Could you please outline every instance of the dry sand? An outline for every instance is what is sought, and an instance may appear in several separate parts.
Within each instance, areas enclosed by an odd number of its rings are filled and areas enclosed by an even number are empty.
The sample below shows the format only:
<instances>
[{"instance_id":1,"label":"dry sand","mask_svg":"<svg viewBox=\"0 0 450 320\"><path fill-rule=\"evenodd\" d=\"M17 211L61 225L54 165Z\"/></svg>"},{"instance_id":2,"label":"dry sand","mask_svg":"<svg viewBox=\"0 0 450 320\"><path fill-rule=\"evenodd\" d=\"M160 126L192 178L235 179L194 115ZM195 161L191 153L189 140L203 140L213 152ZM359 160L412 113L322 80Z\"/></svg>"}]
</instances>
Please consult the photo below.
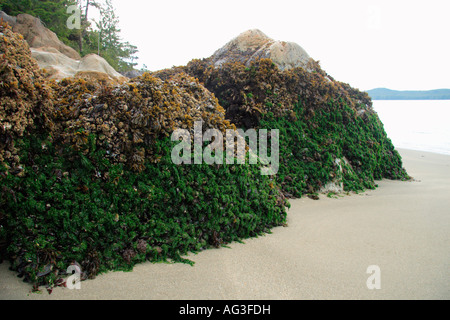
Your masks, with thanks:
<instances>
[{"instance_id":1,"label":"dry sand","mask_svg":"<svg viewBox=\"0 0 450 320\"><path fill-rule=\"evenodd\" d=\"M196 262L194 267L182 264L155 264L147 263L139 265L130 273L112 272L82 283L81 290L55 289L52 295L29 293L30 287L9 271L6 263L0 264L0 299L179 299L275 299L450 299L450 156L400 149L407 170L416 180L411 182L381 181L377 190L331 199L323 195L319 201L307 199L294 200L288 216L289 227L274 229L272 234L249 240L244 244L235 243L226 248L208 250L188 257ZM378 265L381 271L381 290L368 290L366 283L369 276L366 272L369 265Z\"/></svg>"}]
</instances>

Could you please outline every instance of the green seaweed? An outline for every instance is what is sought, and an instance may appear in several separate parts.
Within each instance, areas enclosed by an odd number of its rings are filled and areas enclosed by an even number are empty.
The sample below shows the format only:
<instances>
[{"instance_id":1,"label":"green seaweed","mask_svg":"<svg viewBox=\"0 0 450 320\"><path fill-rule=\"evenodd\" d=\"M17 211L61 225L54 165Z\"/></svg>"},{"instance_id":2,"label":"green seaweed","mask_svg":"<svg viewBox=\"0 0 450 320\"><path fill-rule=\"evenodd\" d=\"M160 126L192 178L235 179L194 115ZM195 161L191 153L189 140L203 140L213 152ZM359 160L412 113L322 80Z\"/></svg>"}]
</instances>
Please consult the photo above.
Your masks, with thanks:
<instances>
[{"instance_id":1,"label":"green seaweed","mask_svg":"<svg viewBox=\"0 0 450 320\"><path fill-rule=\"evenodd\" d=\"M344 191L358 192L376 188L376 181L384 178L406 180L410 178L402 165L401 157L386 134L383 125L372 107L372 102L367 94L335 80L324 72L316 62L310 61L309 72L302 68L280 71L270 59L254 60L248 68L239 62L228 62L217 68L213 67L208 59L192 61L182 70L197 78L212 92L216 95L226 111L226 117L238 127L261 129L280 129L280 170L275 178L287 197L294 198L320 191L329 183L342 183ZM154 74L166 79L180 72L180 68ZM251 99L247 98L251 92Z\"/></svg>"},{"instance_id":2,"label":"green seaweed","mask_svg":"<svg viewBox=\"0 0 450 320\"><path fill-rule=\"evenodd\" d=\"M46 137L27 136L20 145L21 159L30 159L23 177L8 175L2 180L1 211L5 213L2 234L8 241L7 253L12 262L12 269L17 271L33 284L52 286L60 280L70 263L77 262L88 279L100 273L112 270L131 270L135 264L145 261L159 262L168 260L187 263L193 263L184 257L190 252L196 252L270 232L271 228L285 224L287 203L279 191L273 188L271 178L261 176L257 165L173 165L169 154L173 144L168 137L156 142L162 153L161 161L154 163L147 162L144 170L139 173L126 168L123 164L111 164L105 156L105 149L93 147L97 137L90 135L89 152L85 155L66 146L64 155L59 154L56 147L50 144L43 151L41 146ZM50 268L50 274L41 274Z\"/></svg>"}]
</instances>

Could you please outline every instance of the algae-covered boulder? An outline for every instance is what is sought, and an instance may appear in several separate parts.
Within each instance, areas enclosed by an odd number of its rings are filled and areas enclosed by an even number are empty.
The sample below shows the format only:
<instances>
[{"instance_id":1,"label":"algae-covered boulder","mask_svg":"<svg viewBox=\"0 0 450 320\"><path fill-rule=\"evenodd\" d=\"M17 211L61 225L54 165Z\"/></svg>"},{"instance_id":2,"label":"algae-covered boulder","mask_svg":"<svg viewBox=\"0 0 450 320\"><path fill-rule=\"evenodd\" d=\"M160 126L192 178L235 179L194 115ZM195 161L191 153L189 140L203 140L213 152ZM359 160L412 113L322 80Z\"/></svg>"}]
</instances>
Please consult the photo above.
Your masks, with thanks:
<instances>
[{"instance_id":1,"label":"algae-covered boulder","mask_svg":"<svg viewBox=\"0 0 450 320\"><path fill-rule=\"evenodd\" d=\"M378 178L407 179L407 174L367 95L329 76L297 46L275 43L260 32L249 32L208 59L191 61L188 65L154 73L146 73L131 80L117 83L90 70L59 81L49 81L43 78L24 38L2 23L0 27L0 183L0 257L10 260L12 269L36 287L46 285L50 288L63 284L72 266L81 270L83 280L111 270L129 270L138 262L174 260L191 263L183 257L187 254L265 233L286 222L287 197L297 197L307 193L375 188ZM181 141L171 135L179 128L195 136L195 123L202 123L201 136L209 127L223 134L228 130L240 137L236 129L278 129L280 134L280 161L278 175L261 175L262 163L220 163L176 164L172 159L174 147ZM246 145L243 156L250 157L251 149ZM195 157L195 152L187 148L187 156ZM287 55L275 57L286 48ZM233 152L234 158L243 155Z\"/></svg>"},{"instance_id":2,"label":"algae-covered boulder","mask_svg":"<svg viewBox=\"0 0 450 320\"><path fill-rule=\"evenodd\" d=\"M373 109L370 97L349 85L335 80L322 69L318 63L311 59L307 60L301 50L296 58L305 62L288 68L262 54L273 41L259 31L249 30L233 40L209 58L201 60L192 60L187 66L158 71L153 74L163 79L168 79L180 72L185 72L197 78L219 99L219 103L226 111L226 117L239 128L260 128L280 130L280 169L276 177L287 197L299 197L305 194L320 192L358 191L376 187L376 181L384 178L393 179L409 179L408 175L402 166L401 158L388 137L379 118Z\"/></svg>"},{"instance_id":3,"label":"algae-covered boulder","mask_svg":"<svg viewBox=\"0 0 450 320\"><path fill-rule=\"evenodd\" d=\"M2 111L2 155L13 149L22 167L21 175L7 174L6 168L13 166L14 160L9 155L3 158L0 195L0 257L10 261L12 269L37 289L41 284L50 288L64 284L71 267L80 270L82 279L93 278L100 273L112 270L130 270L138 262L171 260L192 263L183 257L187 254L266 233L286 222L286 199L272 177L261 176L260 165L240 164L208 164L176 165L172 159L172 149L180 142L170 137L176 128L192 132L194 122L202 122L202 132L209 128L234 131L235 127L225 116L225 110L220 106L216 97L191 76L181 73L165 81L146 74L120 85L76 78L47 82L42 78L25 41L6 27L1 27L2 85L1 91ZM21 126L5 125L14 121Z\"/></svg>"}]
</instances>

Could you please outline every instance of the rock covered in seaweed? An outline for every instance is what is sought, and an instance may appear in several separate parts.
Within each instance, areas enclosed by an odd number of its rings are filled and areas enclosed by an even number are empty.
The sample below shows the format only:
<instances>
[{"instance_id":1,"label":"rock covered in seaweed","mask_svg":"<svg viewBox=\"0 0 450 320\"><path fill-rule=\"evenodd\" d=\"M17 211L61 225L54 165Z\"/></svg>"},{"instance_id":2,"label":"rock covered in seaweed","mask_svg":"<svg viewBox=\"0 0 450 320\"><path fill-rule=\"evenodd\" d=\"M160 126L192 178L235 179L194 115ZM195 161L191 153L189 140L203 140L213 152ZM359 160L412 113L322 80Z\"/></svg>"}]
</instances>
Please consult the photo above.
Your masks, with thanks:
<instances>
[{"instance_id":1,"label":"rock covered in seaweed","mask_svg":"<svg viewBox=\"0 0 450 320\"><path fill-rule=\"evenodd\" d=\"M63 285L68 265L81 269L83 279L94 278L98 273L113 270L130 270L137 262L171 260L186 262L183 255L269 232L271 228L285 224L287 201L272 177L260 176L259 165L175 165L171 158L171 149L175 143L169 137L176 128L186 129L192 132L194 121L202 120L204 129L214 128L223 132L236 127L225 117L225 111L219 104L217 98L194 78L184 73L180 73L164 81L147 73L128 82L119 85L83 78L67 78L58 82L43 80L26 42L4 25L1 30L1 125L1 156L6 155L1 165L15 164L15 156L22 166L21 175L0 174L0 258L10 259L12 269L37 289L39 285L47 285L50 291L54 286Z\"/></svg>"},{"instance_id":2,"label":"rock covered in seaweed","mask_svg":"<svg viewBox=\"0 0 450 320\"><path fill-rule=\"evenodd\" d=\"M336 80L322 70L318 62L311 59L292 68L285 68L279 63L258 54L272 41L259 31L252 30L242 34L210 57L202 60L194 59L186 65L152 73L162 79L168 79L181 72L185 72L199 79L202 84L215 95L226 111L226 117L238 127L249 128L279 129L281 134L280 151L280 170L276 178L288 197L297 197L309 193L335 191L345 190L356 191L376 187L375 180L386 178L393 179L408 179L409 177L402 166L401 158L384 130L383 125L372 107L372 102L368 94Z\"/></svg>"},{"instance_id":3,"label":"rock covered in seaweed","mask_svg":"<svg viewBox=\"0 0 450 320\"><path fill-rule=\"evenodd\" d=\"M146 158L150 161L157 161L159 155L152 152L152 146L156 140L169 136L176 129L184 129L193 130L195 121L202 121L204 129L215 128L223 131L236 128L225 117L225 113L215 97L199 83L197 79L181 73L169 81L163 81L147 73L120 86L99 86L92 82L81 79L77 80L66 79L53 85L56 95L55 106L56 110L55 119L58 129L54 134L54 139L62 141L66 145L71 145L76 150L81 150L86 143L89 135L93 134L98 137L98 143L107 149L113 163L127 163L133 170L142 171Z\"/></svg>"},{"instance_id":4,"label":"rock covered in seaweed","mask_svg":"<svg viewBox=\"0 0 450 320\"><path fill-rule=\"evenodd\" d=\"M35 60L31 58L31 53L28 44L20 34L13 32L7 24L1 22L0 27L0 138L0 164L5 165L7 169L11 166L11 171L18 173L22 172L23 168L20 164L20 160L15 143L18 138L22 137L25 131L33 129L40 130L45 130L52 127L53 124L50 118L53 109L52 98L52 92L48 86L43 80L43 77Z\"/></svg>"}]
</instances>

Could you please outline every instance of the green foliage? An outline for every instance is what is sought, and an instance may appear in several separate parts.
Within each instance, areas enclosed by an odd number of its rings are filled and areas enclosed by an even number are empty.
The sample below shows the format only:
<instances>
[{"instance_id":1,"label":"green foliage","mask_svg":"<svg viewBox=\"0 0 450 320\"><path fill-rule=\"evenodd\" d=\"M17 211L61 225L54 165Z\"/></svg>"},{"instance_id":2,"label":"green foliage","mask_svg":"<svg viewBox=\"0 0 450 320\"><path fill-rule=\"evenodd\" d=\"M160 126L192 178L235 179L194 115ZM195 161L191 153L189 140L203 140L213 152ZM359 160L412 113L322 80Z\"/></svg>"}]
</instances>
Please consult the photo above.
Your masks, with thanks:
<instances>
[{"instance_id":1,"label":"green foliage","mask_svg":"<svg viewBox=\"0 0 450 320\"><path fill-rule=\"evenodd\" d=\"M260 122L261 128L275 128L280 130L280 169L276 178L282 189L291 197L301 197L302 195L318 191L330 181L342 181L345 191L362 191L366 189L374 189L376 185L375 181L385 178L392 179L409 179L402 166L401 157L395 149L391 141L386 135L381 122L375 114L370 115L366 120L360 117L356 117L354 110L347 106L340 107L338 103L331 103L328 109L317 110L312 117L308 117L301 103L297 103L293 110L298 120L293 121L287 117L274 118L269 115L264 116Z\"/></svg>"},{"instance_id":2,"label":"green foliage","mask_svg":"<svg viewBox=\"0 0 450 320\"><path fill-rule=\"evenodd\" d=\"M372 102L367 94L351 87L347 84L336 81L326 74L317 64L312 66L316 72L308 72L301 68L281 71L268 58L255 61L248 67L239 62L229 62L216 69L208 64L208 59L191 61L183 70L200 79L210 91L215 94L226 111L227 118L238 127L251 128L276 129L280 130L280 169L275 179L288 197L299 197L319 191L329 183L342 183L345 191L357 191L376 188L376 181L384 178L393 179L408 179L409 177L403 168L401 158L388 137L379 118L372 108ZM167 70L160 75L167 77L171 72ZM179 69L173 69L171 73L177 73Z\"/></svg>"},{"instance_id":3,"label":"green foliage","mask_svg":"<svg viewBox=\"0 0 450 320\"><path fill-rule=\"evenodd\" d=\"M20 146L22 159L33 159L23 165L27 167L24 178L11 175L3 176L0 203L0 212L6 213L0 231L8 244L7 252L12 261L12 268L36 285L47 285L52 286L61 282L60 278L71 263L76 261L80 264L85 277L92 278L99 273L111 270L131 270L136 263L147 261L156 262L170 260L191 263L182 257L190 252L195 252L269 232L271 228L285 223L286 215L284 198L273 186L269 178L260 176L259 167L252 165L183 165L179 166L172 164L170 154L173 144L168 137L157 142L155 147L161 151L161 161L155 164L148 162L141 173L132 172L122 164L113 165L105 157L104 149L96 147L96 137L91 135L87 144L89 151L86 155L78 153L68 146L63 155L43 136L30 135L23 140ZM42 149L43 142L47 147Z\"/></svg>"}]
</instances>

